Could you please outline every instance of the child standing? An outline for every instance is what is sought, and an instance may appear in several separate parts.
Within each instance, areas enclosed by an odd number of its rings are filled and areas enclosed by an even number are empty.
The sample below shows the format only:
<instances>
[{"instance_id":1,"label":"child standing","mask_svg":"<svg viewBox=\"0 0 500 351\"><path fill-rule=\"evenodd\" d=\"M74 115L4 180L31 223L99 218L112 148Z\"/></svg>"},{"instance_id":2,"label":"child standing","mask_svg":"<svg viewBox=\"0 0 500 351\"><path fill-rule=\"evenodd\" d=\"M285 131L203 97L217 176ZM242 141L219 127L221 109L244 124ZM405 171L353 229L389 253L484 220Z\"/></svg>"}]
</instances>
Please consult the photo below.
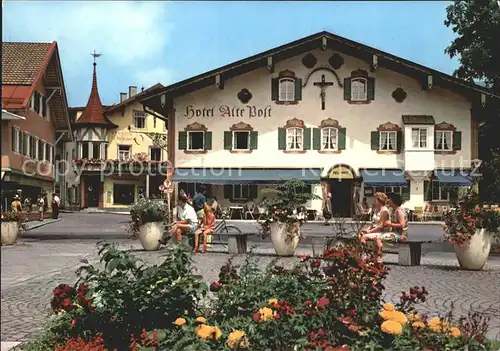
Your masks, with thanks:
<instances>
[{"instance_id":1,"label":"child standing","mask_svg":"<svg viewBox=\"0 0 500 351\"><path fill-rule=\"evenodd\" d=\"M199 245L199 238L200 234L203 234L203 247L201 252L205 254L207 247L207 240L208 236L213 234L215 229L215 216L212 209L211 205L211 201L205 203L203 208L204 212L203 222L201 227L195 231L195 243L193 253L197 253Z\"/></svg>"}]
</instances>

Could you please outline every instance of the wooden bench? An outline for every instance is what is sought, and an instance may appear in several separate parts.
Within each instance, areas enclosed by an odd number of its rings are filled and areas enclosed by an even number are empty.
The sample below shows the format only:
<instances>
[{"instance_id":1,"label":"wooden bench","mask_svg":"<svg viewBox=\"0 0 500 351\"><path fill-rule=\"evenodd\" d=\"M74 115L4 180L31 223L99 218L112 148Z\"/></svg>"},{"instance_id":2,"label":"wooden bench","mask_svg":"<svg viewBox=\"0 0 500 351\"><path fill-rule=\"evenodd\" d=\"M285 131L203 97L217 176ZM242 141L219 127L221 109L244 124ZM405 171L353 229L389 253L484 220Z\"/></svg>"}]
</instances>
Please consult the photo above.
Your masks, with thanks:
<instances>
[{"instance_id":1,"label":"wooden bench","mask_svg":"<svg viewBox=\"0 0 500 351\"><path fill-rule=\"evenodd\" d=\"M427 243L432 243L432 241L427 241L408 240L404 241L400 241L396 243L384 242L384 245L387 245L391 247L398 247L398 264L402 266L419 266L421 262L422 250L422 244ZM335 240L347 242L351 242L358 239L355 237L322 237L325 239Z\"/></svg>"}]
</instances>

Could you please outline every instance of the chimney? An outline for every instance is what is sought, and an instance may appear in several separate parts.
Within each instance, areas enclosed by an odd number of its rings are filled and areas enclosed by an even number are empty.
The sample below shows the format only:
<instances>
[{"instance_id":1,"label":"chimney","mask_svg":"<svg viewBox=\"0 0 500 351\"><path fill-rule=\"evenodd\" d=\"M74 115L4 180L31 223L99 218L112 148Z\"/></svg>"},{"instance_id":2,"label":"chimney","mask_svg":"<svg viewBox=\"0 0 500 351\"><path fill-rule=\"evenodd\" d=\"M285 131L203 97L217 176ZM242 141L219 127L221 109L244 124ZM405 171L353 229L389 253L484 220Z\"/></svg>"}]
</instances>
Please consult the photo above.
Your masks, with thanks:
<instances>
[{"instance_id":1,"label":"chimney","mask_svg":"<svg viewBox=\"0 0 500 351\"><path fill-rule=\"evenodd\" d=\"M132 96L136 95L137 91L137 87L135 86L129 86L129 98L134 97Z\"/></svg>"},{"instance_id":2,"label":"chimney","mask_svg":"<svg viewBox=\"0 0 500 351\"><path fill-rule=\"evenodd\" d=\"M120 93L120 103L126 100L127 98L127 93Z\"/></svg>"}]
</instances>

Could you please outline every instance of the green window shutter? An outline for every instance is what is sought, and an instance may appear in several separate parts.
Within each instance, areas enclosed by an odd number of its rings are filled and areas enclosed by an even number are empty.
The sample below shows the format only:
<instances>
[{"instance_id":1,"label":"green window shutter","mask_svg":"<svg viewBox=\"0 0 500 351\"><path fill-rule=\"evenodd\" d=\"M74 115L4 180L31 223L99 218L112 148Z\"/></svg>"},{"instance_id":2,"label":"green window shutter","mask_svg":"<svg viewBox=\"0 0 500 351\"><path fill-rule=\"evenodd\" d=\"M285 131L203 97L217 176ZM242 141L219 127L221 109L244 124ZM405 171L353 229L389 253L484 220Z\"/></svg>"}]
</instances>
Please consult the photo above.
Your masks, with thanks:
<instances>
[{"instance_id":1,"label":"green window shutter","mask_svg":"<svg viewBox=\"0 0 500 351\"><path fill-rule=\"evenodd\" d=\"M403 149L403 132L401 131L397 131L397 151L400 151L400 153Z\"/></svg>"},{"instance_id":2,"label":"green window shutter","mask_svg":"<svg viewBox=\"0 0 500 351\"><path fill-rule=\"evenodd\" d=\"M251 131L250 134L250 149L252 150L256 150L258 147L258 132L256 131Z\"/></svg>"},{"instance_id":3,"label":"green window shutter","mask_svg":"<svg viewBox=\"0 0 500 351\"><path fill-rule=\"evenodd\" d=\"M425 180L424 183L424 201L431 201L432 196L431 181L429 180Z\"/></svg>"},{"instance_id":4,"label":"green window shutter","mask_svg":"<svg viewBox=\"0 0 500 351\"><path fill-rule=\"evenodd\" d=\"M224 186L224 198L226 199L230 199L232 196L232 185L226 184Z\"/></svg>"},{"instance_id":5,"label":"green window shutter","mask_svg":"<svg viewBox=\"0 0 500 351\"><path fill-rule=\"evenodd\" d=\"M295 80L295 100L297 101L302 100L302 80L303 79L297 78Z\"/></svg>"},{"instance_id":6,"label":"green window shutter","mask_svg":"<svg viewBox=\"0 0 500 351\"><path fill-rule=\"evenodd\" d=\"M462 132L455 131L454 133L453 131L453 150L461 150L462 138Z\"/></svg>"},{"instance_id":7,"label":"green window shutter","mask_svg":"<svg viewBox=\"0 0 500 351\"><path fill-rule=\"evenodd\" d=\"M279 96L279 82L278 78L272 78L271 83L271 100L275 101L278 100Z\"/></svg>"},{"instance_id":8,"label":"green window shutter","mask_svg":"<svg viewBox=\"0 0 500 351\"><path fill-rule=\"evenodd\" d=\"M313 132L313 139L312 143L313 147L313 150L320 150L321 148L321 129L319 128L313 128L312 132Z\"/></svg>"},{"instance_id":9,"label":"green window shutter","mask_svg":"<svg viewBox=\"0 0 500 351\"><path fill-rule=\"evenodd\" d=\"M204 135L204 149L207 150L211 150L212 148L212 132L205 132Z\"/></svg>"},{"instance_id":10,"label":"green window shutter","mask_svg":"<svg viewBox=\"0 0 500 351\"><path fill-rule=\"evenodd\" d=\"M305 128L304 131L304 150L310 150L311 148L311 128Z\"/></svg>"},{"instance_id":11,"label":"green window shutter","mask_svg":"<svg viewBox=\"0 0 500 351\"><path fill-rule=\"evenodd\" d=\"M249 199L253 200L258 198L258 190L257 185L253 184L251 185L249 185Z\"/></svg>"},{"instance_id":12,"label":"green window shutter","mask_svg":"<svg viewBox=\"0 0 500 351\"><path fill-rule=\"evenodd\" d=\"M407 185L406 187L402 187L402 200L405 201L409 201L410 199L410 183L411 182L407 181Z\"/></svg>"},{"instance_id":13,"label":"green window shutter","mask_svg":"<svg viewBox=\"0 0 500 351\"><path fill-rule=\"evenodd\" d=\"M351 99L351 78L344 78L344 100L350 101Z\"/></svg>"},{"instance_id":14,"label":"green window shutter","mask_svg":"<svg viewBox=\"0 0 500 351\"><path fill-rule=\"evenodd\" d=\"M379 150L380 144L380 133L377 131L372 131L371 134L371 150Z\"/></svg>"},{"instance_id":15,"label":"green window shutter","mask_svg":"<svg viewBox=\"0 0 500 351\"><path fill-rule=\"evenodd\" d=\"M281 150L285 150L286 148L286 129L284 128L278 128L278 149Z\"/></svg>"},{"instance_id":16,"label":"green window shutter","mask_svg":"<svg viewBox=\"0 0 500 351\"><path fill-rule=\"evenodd\" d=\"M224 149L227 150L231 150L232 148L232 132L230 131L224 131Z\"/></svg>"},{"instance_id":17,"label":"green window shutter","mask_svg":"<svg viewBox=\"0 0 500 351\"><path fill-rule=\"evenodd\" d=\"M186 150L187 148L187 132L183 131L180 131L178 134L178 149L181 150Z\"/></svg>"},{"instance_id":18,"label":"green window shutter","mask_svg":"<svg viewBox=\"0 0 500 351\"><path fill-rule=\"evenodd\" d=\"M338 149L341 150L345 150L346 148L346 128L340 128L338 131Z\"/></svg>"},{"instance_id":19,"label":"green window shutter","mask_svg":"<svg viewBox=\"0 0 500 351\"><path fill-rule=\"evenodd\" d=\"M375 78L372 77L368 77L367 80L367 100L374 100L375 92Z\"/></svg>"}]
</instances>

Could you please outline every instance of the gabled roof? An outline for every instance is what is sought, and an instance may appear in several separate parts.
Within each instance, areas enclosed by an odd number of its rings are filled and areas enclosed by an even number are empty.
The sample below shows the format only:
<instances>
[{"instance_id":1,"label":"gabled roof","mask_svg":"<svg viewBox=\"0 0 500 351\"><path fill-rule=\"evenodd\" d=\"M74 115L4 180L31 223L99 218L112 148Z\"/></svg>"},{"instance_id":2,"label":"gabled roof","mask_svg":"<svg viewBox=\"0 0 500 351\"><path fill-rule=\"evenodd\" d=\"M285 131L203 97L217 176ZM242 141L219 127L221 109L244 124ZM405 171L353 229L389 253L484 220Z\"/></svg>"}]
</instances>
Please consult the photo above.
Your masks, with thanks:
<instances>
[{"instance_id":1,"label":"gabled roof","mask_svg":"<svg viewBox=\"0 0 500 351\"><path fill-rule=\"evenodd\" d=\"M98 90L97 82L96 69L96 64L94 61L93 66L93 76L91 92L86 106L81 116L74 123L74 125L99 125L111 128L118 127L114 124L104 115L104 108L101 102Z\"/></svg>"},{"instance_id":2,"label":"gabled roof","mask_svg":"<svg viewBox=\"0 0 500 351\"><path fill-rule=\"evenodd\" d=\"M140 101L157 111L163 110L158 106L158 102L151 99L166 93L169 99L215 84L218 74L224 80L267 66L269 57L272 57L273 63L287 59L318 48L323 48L326 40L326 49L333 50L371 63L373 55L377 56L379 66L418 79L426 79L428 74L433 76L433 85L464 94L470 94L470 92L478 92L500 99L500 95L494 93L486 88L435 70L374 48L325 31L323 31L244 59L232 63L168 86L155 93L149 94Z\"/></svg>"},{"instance_id":3,"label":"gabled roof","mask_svg":"<svg viewBox=\"0 0 500 351\"><path fill-rule=\"evenodd\" d=\"M49 49L56 43L10 42L2 42L2 85L31 85L37 77L38 72L41 70L43 65L49 54Z\"/></svg>"},{"instance_id":4,"label":"gabled roof","mask_svg":"<svg viewBox=\"0 0 500 351\"><path fill-rule=\"evenodd\" d=\"M164 88L164 86L160 83L158 83L154 85L119 103L106 107L105 110L106 113L111 112L113 112L133 102L137 101L142 98L148 94L152 93L157 90Z\"/></svg>"}]
</instances>

